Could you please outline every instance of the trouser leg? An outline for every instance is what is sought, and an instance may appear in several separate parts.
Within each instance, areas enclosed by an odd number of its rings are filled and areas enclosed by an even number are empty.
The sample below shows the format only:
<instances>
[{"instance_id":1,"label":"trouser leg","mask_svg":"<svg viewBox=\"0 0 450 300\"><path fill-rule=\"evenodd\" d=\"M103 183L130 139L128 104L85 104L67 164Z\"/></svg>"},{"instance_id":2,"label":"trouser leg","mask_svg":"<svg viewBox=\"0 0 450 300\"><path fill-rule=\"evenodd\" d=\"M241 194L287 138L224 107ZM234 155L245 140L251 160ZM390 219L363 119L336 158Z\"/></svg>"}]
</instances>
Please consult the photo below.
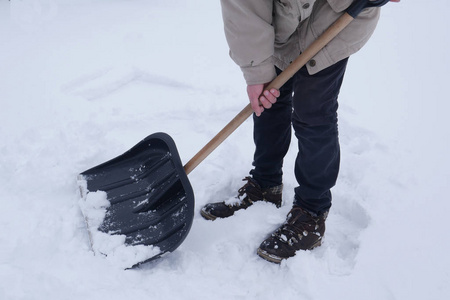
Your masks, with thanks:
<instances>
[{"instance_id":1,"label":"trouser leg","mask_svg":"<svg viewBox=\"0 0 450 300\"><path fill-rule=\"evenodd\" d=\"M264 188L280 185L282 182L282 170L283 160L289 148L291 137L292 96L292 78L280 90L280 96L275 104L269 109L265 109L263 113L258 118L254 113L253 117L254 123L254 137L255 149L253 165L254 169L250 172L255 180Z\"/></svg>"},{"instance_id":2,"label":"trouser leg","mask_svg":"<svg viewBox=\"0 0 450 300\"><path fill-rule=\"evenodd\" d=\"M339 171L340 153L337 122L338 96L343 79L348 59L345 59L314 75L309 75L305 66L293 78L293 89L294 93L293 102L294 108L292 122L298 142L298 153L295 166L295 175L299 186L295 188L295 198L294 203L314 213L319 214L331 207L331 194L330 189L335 185Z\"/></svg>"}]
</instances>

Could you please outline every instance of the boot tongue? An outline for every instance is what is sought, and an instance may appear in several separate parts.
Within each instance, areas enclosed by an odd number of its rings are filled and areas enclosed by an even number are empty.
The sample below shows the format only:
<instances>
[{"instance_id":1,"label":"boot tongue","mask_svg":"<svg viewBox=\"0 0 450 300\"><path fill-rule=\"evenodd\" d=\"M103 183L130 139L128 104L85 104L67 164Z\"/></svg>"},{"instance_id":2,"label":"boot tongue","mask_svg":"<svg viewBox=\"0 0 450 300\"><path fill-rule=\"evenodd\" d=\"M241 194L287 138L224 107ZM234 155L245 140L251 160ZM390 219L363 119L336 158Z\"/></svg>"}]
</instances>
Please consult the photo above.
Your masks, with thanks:
<instances>
[{"instance_id":1,"label":"boot tongue","mask_svg":"<svg viewBox=\"0 0 450 300\"><path fill-rule=\"evenodd\" d=\"M312 217L308 212L299 207L295 207L293 208L292 208L287 217L287 223L292 225L293 224L299 221L300 222L304 222L310 220Z\"/></svg>"}]
</instances>

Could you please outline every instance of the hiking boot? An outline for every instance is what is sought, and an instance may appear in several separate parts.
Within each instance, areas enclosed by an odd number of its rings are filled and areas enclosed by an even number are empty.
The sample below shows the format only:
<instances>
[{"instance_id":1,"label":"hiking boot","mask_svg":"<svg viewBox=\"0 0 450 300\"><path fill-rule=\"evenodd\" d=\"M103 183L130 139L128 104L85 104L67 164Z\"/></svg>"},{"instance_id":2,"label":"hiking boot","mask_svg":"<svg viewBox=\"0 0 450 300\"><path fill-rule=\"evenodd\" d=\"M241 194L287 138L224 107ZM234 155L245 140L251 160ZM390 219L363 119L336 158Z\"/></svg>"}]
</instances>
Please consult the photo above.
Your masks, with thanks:
<instances>
[{"instance_id":1,"label":"hiking boot","mask_svg":"<svg viewBox=\"0 0 450 300\"><path fill-rule=\"evenodd\" d=\"M284 259L295 256L296 251L301 250L310 250L321 245L322 240L325 230L325 221L328 215L328 211L318 216L315 216L298 206L294 206L287 216L286 222L277 229L270 237L263 241L257 251L257 254L266 260L276 263L280 263Z\"/></svg>"},{"instance_id":2,"label":"hiking boot","mask_svg":"<svg viewBox=\"0 0 450 300\"><path fill-rule=\"evenodd\" d=\"M215 203L210 203L204 206L201 210L201 214L205 219L214 220L217 218L225 218L233 215L235 211L248 208L250 206L255 202L260 201L266 201L275 204L278 209L281 205L282 201L282 189L283 185L281 185L269 188L261 188L257 182L252 177L247 177L242 180L248 182L238 190L238 196L234 199L237 200L231 203L227 201Z\"/></svg>"}]
</instances>

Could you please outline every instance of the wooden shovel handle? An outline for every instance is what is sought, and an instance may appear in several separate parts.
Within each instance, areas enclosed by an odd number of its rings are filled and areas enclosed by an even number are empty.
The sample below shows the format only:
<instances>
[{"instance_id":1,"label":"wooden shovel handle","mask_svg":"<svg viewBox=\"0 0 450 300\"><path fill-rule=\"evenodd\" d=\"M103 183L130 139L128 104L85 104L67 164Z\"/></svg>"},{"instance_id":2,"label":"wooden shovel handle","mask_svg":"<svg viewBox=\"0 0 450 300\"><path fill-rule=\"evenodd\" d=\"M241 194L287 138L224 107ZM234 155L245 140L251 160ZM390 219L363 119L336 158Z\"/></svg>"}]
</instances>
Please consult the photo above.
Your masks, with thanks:
<instances>
[{"instance_id":1,"label":"wooden shovel handle","mask_svg":"<svg viewBox=\"0 0 450 300\"><path fill-rule=\"evenodd\" d=\"M349 24L355 19L347 13L345 13L336 21L317 39L301 54L280 74L266 87L266 91L272 88L279 89L299 70L309 61L338 34ZM199 164L213 151L253 113L250 103L245 108L234 117L220 132L197 153L184 167L186 174L189 174Z\"/></svg>"}]
</instances>

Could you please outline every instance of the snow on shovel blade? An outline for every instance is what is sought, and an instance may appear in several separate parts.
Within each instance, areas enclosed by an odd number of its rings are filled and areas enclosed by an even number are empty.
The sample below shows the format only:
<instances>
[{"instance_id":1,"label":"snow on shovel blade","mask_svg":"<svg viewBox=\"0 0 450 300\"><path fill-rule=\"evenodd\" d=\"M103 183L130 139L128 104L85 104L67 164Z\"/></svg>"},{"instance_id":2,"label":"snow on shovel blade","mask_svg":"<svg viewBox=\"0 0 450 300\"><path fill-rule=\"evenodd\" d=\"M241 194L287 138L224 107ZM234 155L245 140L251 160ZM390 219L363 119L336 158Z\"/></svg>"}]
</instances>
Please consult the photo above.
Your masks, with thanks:
<instances>
[{"instance_id":1,"label":"snow on shovel blade","mask_svg":"<svg viewBox=\"0 0 450 300\"><path fill-rule=\"evenodd\" d=\"M181 162L174 141L166 133L154 133L123 154L111 160L81 173L79 177L79 183L82 196L82 207L88 204L90 193L102 192L106 193L107 204L102 206L106 211L101 221L94 222L86 209L82 209L89 230L92 246L96 244L94 231L98 231L111 237L119 235L124 237L124 243L126 247L147 246L149 255L139 256L142 261L133 262L132 267L156 259L165 253L174 251L185 239L191 227L194 214L194 194ZM110 253L104 253L107 257Z\"/></svg>"}]
</instances>

